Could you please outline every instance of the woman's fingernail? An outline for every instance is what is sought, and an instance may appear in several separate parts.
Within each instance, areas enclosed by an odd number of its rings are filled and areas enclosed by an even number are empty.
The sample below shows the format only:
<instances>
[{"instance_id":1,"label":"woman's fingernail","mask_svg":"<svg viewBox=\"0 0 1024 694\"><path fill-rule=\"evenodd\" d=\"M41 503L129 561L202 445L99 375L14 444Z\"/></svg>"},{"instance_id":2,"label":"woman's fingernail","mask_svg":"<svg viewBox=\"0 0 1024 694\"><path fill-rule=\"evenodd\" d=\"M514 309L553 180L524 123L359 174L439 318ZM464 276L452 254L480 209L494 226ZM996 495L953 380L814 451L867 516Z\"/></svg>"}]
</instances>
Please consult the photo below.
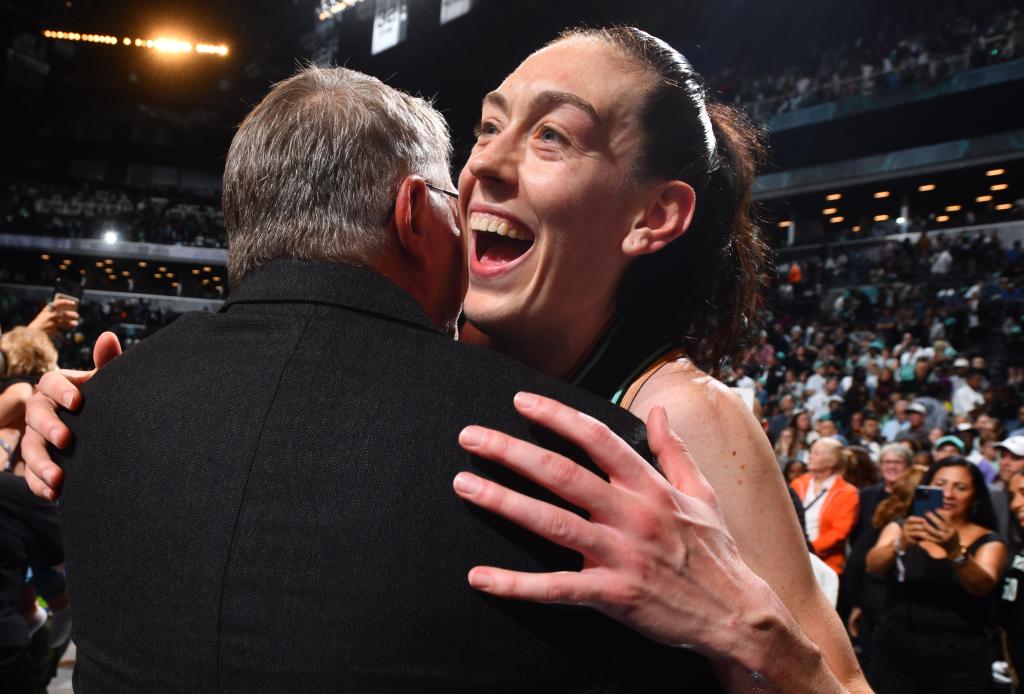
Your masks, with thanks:
<instances>
[{"instance_id":1,"label":"woman's fingernail","mask_svg":"<svg viewBox=\"0 0 1024 694\"><path fill-rule=\"evenodd\" d=\"M474 495L480 490L480 483L475 477L462 473L461 473L454 478L453 487L461 493L468 495Z\"/></svg>"},{"instance_id":2,"label":"woman's fingernail","mask_svg":"<svg viewBox=\"0 0 1024 694\"><path fill-rule=\"evenodd\" d=\"M73 403L73 394L69 392L62 397L62 401L65 408L70 409Z\"/></svg>"},{"instance_id":3,"label":"woman's fingernail","mask_svg":"<svg viewBox=\"0 0 1024 694\"><path fill-rule=\"evenodd\" d=\"M484 440L483 432L478 428L474 426L470 426L463 429L460 433L459 440L462 445L470 447L476 447L481 445Z\"/></svg>"},{"instance_id":4,"label":"woman's fingernail","mask_svg":"<svg viewBox=\"0 0 1024 694\"><path fill-rule=\"evenodd\" d=\"M491 577L487 573L481 572L474 572L470 574L469 580L471 585L476 588L485 589L490 587L492 583Z\"/></svg>"},{"instance_id":5,"label":"woman's fingernail","mask_svg":"<svg viewBox=\"0 0 1024 694\"><path fill-rule=\"evenodd\" d=\"M519 408L525 410L533 409L537 403L537 396L526 392L518 392L514 397L514 401Z\"/></svg>"},{"instance_id":6,"label":"woman's fingernail","mask_svg":"<svg viewBox=\"0 0 1024 694\"><path fill-rule=\"evenodd\" d=\"M62 429L58 428L53 428L50 432L49 438L50 442L56 444L59 438L62 434Z\"/></svg>"}]
</instances>

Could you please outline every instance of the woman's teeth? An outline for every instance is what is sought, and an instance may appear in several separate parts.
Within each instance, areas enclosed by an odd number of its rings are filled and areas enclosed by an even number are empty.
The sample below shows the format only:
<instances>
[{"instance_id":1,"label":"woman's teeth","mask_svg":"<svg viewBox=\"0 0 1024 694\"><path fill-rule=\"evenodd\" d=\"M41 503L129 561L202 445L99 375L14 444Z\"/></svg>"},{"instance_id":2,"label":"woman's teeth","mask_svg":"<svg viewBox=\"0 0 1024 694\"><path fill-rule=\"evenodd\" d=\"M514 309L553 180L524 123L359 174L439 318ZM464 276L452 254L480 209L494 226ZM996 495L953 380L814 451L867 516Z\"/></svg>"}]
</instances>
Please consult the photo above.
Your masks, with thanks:
<instances>
[{"instance_id":1,"label":"woman's teeth","mask_svg":"<svg viewBox=\"0 0 1024 694\"><path fill-rule=\"evenodd\" d=\"M513 239L529 241L533 240L533 236L528 230L520 230L515 226L510 224L505 220L485 213L473 212L470 217L470 226L471 230L481 232L493 233Z\"/></svg>"}]
</instances>

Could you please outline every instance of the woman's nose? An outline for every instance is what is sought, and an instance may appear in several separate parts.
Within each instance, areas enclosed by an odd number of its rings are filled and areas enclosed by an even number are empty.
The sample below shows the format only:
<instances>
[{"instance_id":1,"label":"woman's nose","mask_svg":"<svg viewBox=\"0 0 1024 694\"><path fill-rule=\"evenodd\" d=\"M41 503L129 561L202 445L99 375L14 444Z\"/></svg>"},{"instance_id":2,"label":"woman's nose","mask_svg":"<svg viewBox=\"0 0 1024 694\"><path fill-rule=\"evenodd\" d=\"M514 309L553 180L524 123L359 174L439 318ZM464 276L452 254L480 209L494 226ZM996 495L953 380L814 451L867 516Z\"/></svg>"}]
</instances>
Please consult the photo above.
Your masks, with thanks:
<instances>
[{"instance_id":1,"label":"woman's nose","mask_svg":"<svg viewBox=\"0 0 1024 694\"><path fill-rule=\"evenodd\" d=\"M514 140L513 133L505 131L493 136L486 143L475 148L467 163L467 168L483 187L491 186L514 186L516 182L517 168L519 157Z\"/></svg>"}]
</instances>

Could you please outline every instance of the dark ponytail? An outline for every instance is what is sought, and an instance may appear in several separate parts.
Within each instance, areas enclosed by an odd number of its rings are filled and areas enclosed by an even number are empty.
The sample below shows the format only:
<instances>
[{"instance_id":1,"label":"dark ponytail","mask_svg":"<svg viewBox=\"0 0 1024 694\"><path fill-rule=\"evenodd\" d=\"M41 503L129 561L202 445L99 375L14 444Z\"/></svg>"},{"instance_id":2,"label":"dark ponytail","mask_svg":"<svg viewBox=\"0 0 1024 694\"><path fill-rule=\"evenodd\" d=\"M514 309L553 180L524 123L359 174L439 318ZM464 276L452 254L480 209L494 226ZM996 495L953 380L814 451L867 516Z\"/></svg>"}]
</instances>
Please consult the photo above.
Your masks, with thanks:
<instances>
[{"instance_id":1,"label":"dark ponytail","mask_svg":"<svg viewBox=\"0 0 1024 694\"><path fill-rule=\"evenodd\" d=\"M556 42L577 37L604 40L646 68L656 80L641 108L641 126L645 137L636 167L638 181L681 180L691 185L697 194L694 218L687 232L660 251L637 258L627 270L617 294L620 313L676 340L695 364L715 374L724 361L743 354L759 331L759 298L766 281L767 248L756 225L752 195L754 179L765 154L762 135L740 111L719 103L708 103L702 78L679 52L661 40L633 27L615 27L600 29L574 29L562 33Z\"/></svg>"}]
</instances>

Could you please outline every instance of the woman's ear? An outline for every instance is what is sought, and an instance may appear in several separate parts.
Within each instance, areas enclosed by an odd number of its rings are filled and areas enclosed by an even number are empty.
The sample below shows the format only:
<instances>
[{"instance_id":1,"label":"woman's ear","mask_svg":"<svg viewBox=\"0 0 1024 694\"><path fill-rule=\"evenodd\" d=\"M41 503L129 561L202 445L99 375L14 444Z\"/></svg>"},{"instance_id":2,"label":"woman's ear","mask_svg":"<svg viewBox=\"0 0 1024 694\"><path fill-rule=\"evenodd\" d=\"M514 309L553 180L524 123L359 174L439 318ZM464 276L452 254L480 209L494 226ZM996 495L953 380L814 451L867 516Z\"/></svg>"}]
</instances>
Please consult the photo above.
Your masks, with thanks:
<instances>
[{"instance_id":1,"label":"woman's ear","mask_svg":"<svg viewBox=\"0 0 1024 694\"><path fill-rule=\"evenodd\" d=\"M656 252L685 233L689 227L693 217L695 206L695 192L691 186L681 181L673 180L659 185L652 193L642 213L637 219L633 227L622 242L622 252L628 256L637 256Z\"/></svg>"}]
</instances>

